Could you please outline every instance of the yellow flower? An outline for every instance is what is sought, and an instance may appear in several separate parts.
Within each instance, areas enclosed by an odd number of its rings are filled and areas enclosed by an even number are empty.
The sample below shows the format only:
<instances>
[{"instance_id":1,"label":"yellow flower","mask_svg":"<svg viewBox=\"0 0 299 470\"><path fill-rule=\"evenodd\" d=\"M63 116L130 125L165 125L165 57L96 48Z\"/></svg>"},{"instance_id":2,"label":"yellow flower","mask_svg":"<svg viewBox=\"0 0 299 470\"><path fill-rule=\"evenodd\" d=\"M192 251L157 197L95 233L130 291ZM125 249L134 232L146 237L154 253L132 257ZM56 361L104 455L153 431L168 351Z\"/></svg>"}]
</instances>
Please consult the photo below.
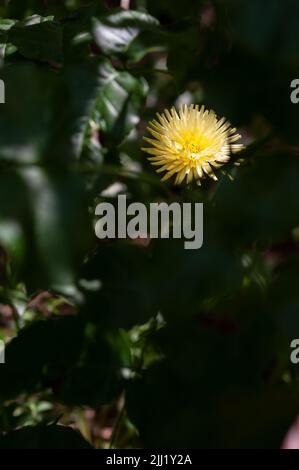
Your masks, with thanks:
<instances>
[{"instance_id":1,"label":"yellow flower","mask_svg":"<svg viewBox=\"0 0 299 470\"><path fill-rule=\"evenodd\" d=\"M218 120L214 111L205 110L204 105L199 109L198 105L184 105L177 111L173 106L171 110L165 110L162 115L157 113L159 122L155 120L151 121L147 129L154 138L143 137L153 147L141 149L154 156L148 158L153 165L160 167L157 172L166 172L161 181L165 181L176 174L175 184L181 184L186 177L188 184L194 179L200 186L200 180L206 175L217 180L213 170L218 168L229 161L230 154L240 151L244 145L233 143L242 138L225 118Z\"/></svg>"}]
</instances>

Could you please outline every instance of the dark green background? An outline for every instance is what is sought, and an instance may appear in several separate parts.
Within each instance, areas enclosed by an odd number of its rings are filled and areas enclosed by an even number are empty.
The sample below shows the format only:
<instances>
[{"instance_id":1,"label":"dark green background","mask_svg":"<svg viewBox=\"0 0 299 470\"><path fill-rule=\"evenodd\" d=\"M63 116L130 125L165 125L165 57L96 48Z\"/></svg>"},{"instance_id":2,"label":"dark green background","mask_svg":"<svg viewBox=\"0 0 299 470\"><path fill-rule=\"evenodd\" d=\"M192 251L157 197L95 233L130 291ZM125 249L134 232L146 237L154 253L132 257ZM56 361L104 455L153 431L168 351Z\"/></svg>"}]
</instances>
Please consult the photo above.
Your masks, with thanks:
<instances>
[{"instance_id":1,"label":"dark green background","mask_svg":"<svg viewBox=\"0 0 299 470\"><path fill-rule=\"evenodd\" d=\"M218 0L210 1L138 0L130 2L130 10L121 10L117 1L0 1L0 78L5 81L7 103L0 105L0 338L7 340L6 365L0 365L0 447L68 447L229 448L278 448L299 410L298 367L290 362L290 341L299 337L299 149L298 127L299 105L290 103L291 81L299 76L299 4L294 0ZM218 183L205 181L201 188L162 184L140 149L147 122L158 112L179 103L184 97L215 110L239 128L247 147L240 167L226 165L234 180L220 173ZM94 235L94 210L102 191L114 182L122 182L131 201L204 202L204 246L199 250L184 250L182 240L152 240L147 246L125 240L99 242ZM111 438L96 435L94 427L115 429ZM88 409L97 414L96 424L88 421ZM86 440L71 430L73 423Z\"/></svg>"}]
</instances>

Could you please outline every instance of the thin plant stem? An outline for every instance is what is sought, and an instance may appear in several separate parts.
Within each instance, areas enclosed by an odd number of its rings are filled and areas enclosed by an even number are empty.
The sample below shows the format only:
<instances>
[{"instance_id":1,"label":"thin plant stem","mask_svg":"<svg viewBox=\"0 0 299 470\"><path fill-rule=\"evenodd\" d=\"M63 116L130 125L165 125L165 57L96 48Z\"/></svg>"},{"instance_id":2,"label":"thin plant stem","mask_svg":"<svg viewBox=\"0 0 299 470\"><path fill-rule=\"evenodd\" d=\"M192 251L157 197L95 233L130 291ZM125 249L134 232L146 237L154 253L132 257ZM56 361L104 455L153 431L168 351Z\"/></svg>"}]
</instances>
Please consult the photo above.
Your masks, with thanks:
<instances>
[{"instance_id":1,"label":"thin plant stem","mask_svg":"<svg viewBox=\"0 0 299 470\"><path fill-rule=\"evenodd\" d=\"M123 392L120 398L122 402L121 403L119 411L116 422L114 426L111 438L109 445L109 449L113 448L114 444L117 443L117 440L121 426L121 424L125 411L125 392Z\"/></svg>"}]
</instances>

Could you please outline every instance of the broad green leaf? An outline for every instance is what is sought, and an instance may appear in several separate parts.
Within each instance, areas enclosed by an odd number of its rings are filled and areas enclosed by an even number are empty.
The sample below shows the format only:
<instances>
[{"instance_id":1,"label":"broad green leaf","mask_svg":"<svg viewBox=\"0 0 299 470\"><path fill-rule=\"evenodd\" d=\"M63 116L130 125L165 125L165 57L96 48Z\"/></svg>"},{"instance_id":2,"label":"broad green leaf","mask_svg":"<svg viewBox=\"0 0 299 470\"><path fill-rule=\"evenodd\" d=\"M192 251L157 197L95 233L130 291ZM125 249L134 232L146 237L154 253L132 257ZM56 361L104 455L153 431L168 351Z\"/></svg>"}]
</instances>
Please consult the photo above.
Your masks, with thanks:
<instances>
[{"instance_id":1,"label":"broad green leaf","mask_svg":"<svg viewBox=\"0 0 299 470\"><path fill-rule=\"evenodd\" d=\"M7 56L16 51L18 49L10 43L8 43L8 30L13 27L16 23L16 20L8 19L0 19L0 58L3 59Z\"/></svg>"},{"instance_id":2,"label":"broad green leaf","mask_svg":"<svg viewBox=\"0 0 299 470\"><path fill-rule=\"evenodd\" d=\"M1 77L5 84L6 104L1 105L0 120L0 132L1 136L0 147L0 162L17 162L21 164L37 162L42 159L47 146L49 134L51 133L52 105L54 98L54 94L59 83L57 75L51 67L42 67L31 62L25 62L21 61L16 63L12 66L6 63L1 72Z\"/></svg>"},{"instance_id":3,"label":"broad green leaf","mask_svg":"<svg viewBox=\"0 0 299 470\"><path fill-rule=\"evenodd\" d=\"M17 24L8 31L8 41L18 48L20 54L29 59L48 62L54 65L58 65L62 63L63 59L62 53L63 41L63 36L62 27L59 23L52 21L43 21L39 18L31 18L27 25Z\"/></svg>"},{"instance_id":4,"label":"broad green leaf","mask_svg":"<svg viewBox=\"0 0 299 470\"><path fill-rule=\"evenodd\" d=\"M85 63L85 68L74 66L66 67L63 74L64 80L57 97L57 107L54 114L58 116L53 126L53 145L56 145L57 153L66 160L82 159L99 163L109 147L117 147L140 120L140 114L145 98L148 87L146 81L142 78L136 78L128 72L116 70L109 61L93 59ZM60 99L65 101L65 108L61 113Z\"/></svg>"},{"instance_id":5,"label":"broad green leaf","mask_svg":"<svg viewBox=\"0 0 299 470\"><path fill-rule=\"evenodd\" d=\"M63 377L67 368L74 364L78 360L82 344L84 332L84 324L81 319L73 317L65 317L58 320L43 321L39 321L21 330L17 337L10 342L6 349L6 365L0 369L0 395L3 399L14 398L23 393L31 393L44 387L50 385L49 376L49 370L51 370L51 377L53 381Z\"/></svg>"},{"instance_id":6,"label":"broad green leaf","mask_svg":"<svg viewBox=\"0 0 299 470\"><path fill-rule=\"evenodd\" d=\"M74 175L56 172L52 173L39 168L28 168L20 172L23 180L27 186L30 200L34 252L31 255L31 251L28 245L26 269L26 277L31 286L36 287L49 284L53 289L63 289L73 285L75 278L75 273L82 261L90 238L92 229L88 217L86 199L83 185L80 179ZM34 253L41 269L37 277L34 271L28 270L28 261ZM84 231L78 231L78 226L84 226Z\"/></svg>"},{"instance_id":7,"label":"broad green leaf","mask_svg":"<svg viewBox=\"0 0 299 470\"><path fill-rule=\"evenodd\" d=\"M0 369L0 397L5 400L16 397L23 393L31 393L51 388L57 400L69 405L79 405L98 406L114 401L121 392L123 385L121 356L124 352L120 349L129 347L123 343L119 344L110 342L108 333L101 325L89 322L81 316L69 316L43 321L37 321L22 329L17 336L6 346L6 362L4 367Z\"/></svg>"},{"instance_id":8,"label":"broad green leaf","mask_svg":"<svg viewBox=\"0 0 299 470\"><path fill-rule=\"evenodd\" d=\"M137 78L133 76L128 72L115 70L107 61L99 69L98 83L99 85L99 93L93 113L94 120L101 123L100 127L106 132L111 139L111 143L116 140L116 144L120 143L127 134L138 124L140 117L140 111L148 89L146 81L142 78Z\"/></svg>"},{"instance_id":9,"label":"broad green leaf","mask_svg":"<svg viewBox=\"0 0 299 470\"><path fill-rule=\"evenodd\" d=\"M161 42L163 36L158 29L159 23L154 17L144 12L129 10L123 10L119 9L95 19L94 18L93 31L94 37L97 44L103 53L107 55L111 54L122 56L131 62L135 62L141 60L147 53L159 50L163 50L163 45Z\"/></svg>"}]
</instances>

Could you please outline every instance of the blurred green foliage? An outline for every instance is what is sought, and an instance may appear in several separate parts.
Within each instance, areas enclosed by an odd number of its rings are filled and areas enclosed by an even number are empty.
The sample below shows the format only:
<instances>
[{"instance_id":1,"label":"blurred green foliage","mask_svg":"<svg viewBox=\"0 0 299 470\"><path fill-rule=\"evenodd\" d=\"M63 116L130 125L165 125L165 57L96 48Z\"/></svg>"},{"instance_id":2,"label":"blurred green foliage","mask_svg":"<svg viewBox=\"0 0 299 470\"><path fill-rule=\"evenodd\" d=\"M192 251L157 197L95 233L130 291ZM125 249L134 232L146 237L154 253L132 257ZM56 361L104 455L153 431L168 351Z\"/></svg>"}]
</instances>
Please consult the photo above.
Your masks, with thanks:
<instances>
[{"instance_id":1,"label":"blurred green foliage","mask_svg":"<svg viewBox=\"0 0 299 470\"><path fill-rule=\"evenodd\" d=\"M5 82L6 102L0 109L0 337L6 341L6 365L0 365L0 448L121 447L265 448L278 447L299 410L298 368L290 363L290 341L299 335L299 297L297 283L299 272L298 107L290 102L290 82L299 75L297 4L292 1L203 0L182 2L135 0L124 10L118 1L50 0L0 1L0 78ZM218 183L205 181L202 187L174 187L171 182L162 185L140 149L147 122L157 111L182 103L204 103L239 127L247 146L241 166L226 165L234 180L220 174ZM107 198L107 187L113 202L119 188L133 201L204 202L204 246L199 250L184 250L182 240L152 240L148 243L121 240L100 242L93 232L95 204Z\"/></svg>"}]
</instances>

